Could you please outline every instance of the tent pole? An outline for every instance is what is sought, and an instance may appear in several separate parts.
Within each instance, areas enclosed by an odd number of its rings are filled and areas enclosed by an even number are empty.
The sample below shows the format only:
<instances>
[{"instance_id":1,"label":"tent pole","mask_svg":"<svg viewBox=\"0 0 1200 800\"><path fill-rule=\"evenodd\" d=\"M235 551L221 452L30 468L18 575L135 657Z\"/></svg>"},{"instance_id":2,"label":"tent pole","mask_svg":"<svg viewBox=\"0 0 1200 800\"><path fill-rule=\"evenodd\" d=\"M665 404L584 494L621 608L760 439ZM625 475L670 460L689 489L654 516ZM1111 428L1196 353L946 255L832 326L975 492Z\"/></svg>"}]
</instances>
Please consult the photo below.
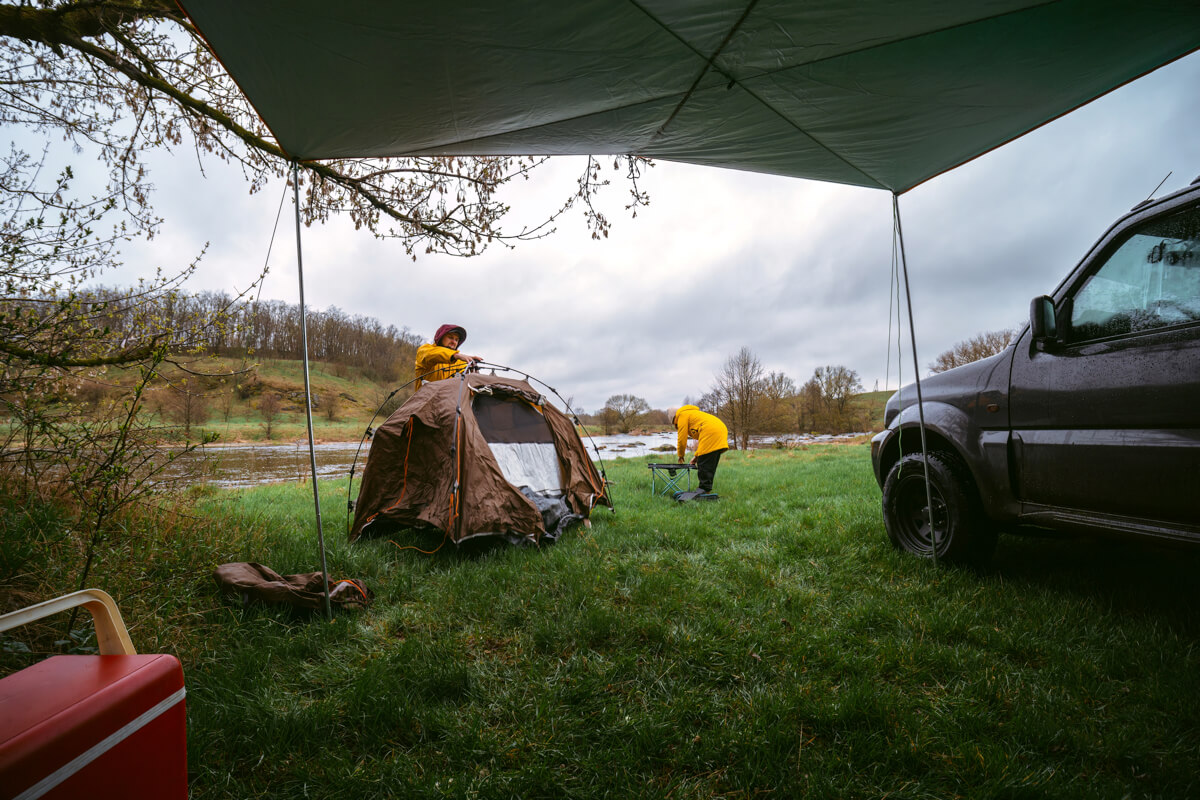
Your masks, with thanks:
<instances>
[{"instance_id":1,"label":"tent pole","mask_svg":"<svg viewBox=\"0 0 1200 800\"><path fill-rule=\"evenodd\" d=\"M910 284L907 266L898 200L898 195L893 191L893 206L895 230L898 238L910 327L910 331L919 418L919 425L930 533L932 558L935 565L938 565L937 539L928 462L928 454L922 392L919 374L920 370L915 337L915 323L912 310Z\"/></svg>"},{"instance_id":2,"label":"tent pole","mask_svg":"<svg viewBox=\"0 0 1200 800\"><path fill-rule=\"evenodd\" d=\"M327 618L332 620L332 615L329 592L329 583L316 467L312 412L304 287L302 264L301 233L298 162L293 161L292 168L295 208L295 219L297 250L297 265L299 284L299 295L306 419L310 460L311 476L323 584L325 609Z\"/></svg>"}]
</instances>

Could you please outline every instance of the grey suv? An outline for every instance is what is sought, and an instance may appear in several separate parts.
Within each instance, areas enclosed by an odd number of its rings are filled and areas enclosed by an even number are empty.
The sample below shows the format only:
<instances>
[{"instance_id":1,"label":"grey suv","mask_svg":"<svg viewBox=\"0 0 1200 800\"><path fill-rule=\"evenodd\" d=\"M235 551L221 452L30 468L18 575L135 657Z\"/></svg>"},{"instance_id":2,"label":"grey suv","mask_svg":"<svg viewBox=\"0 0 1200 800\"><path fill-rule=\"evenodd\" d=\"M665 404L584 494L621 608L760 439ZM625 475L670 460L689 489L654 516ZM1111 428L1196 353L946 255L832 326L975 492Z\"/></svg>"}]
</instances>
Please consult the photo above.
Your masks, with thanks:
<instances>
[{"instance_id":1,"label":"grey suv","mask_svg":"<svg viewBox=\"0 0 1200 800\"><path fill-rule=\"evenodd\" d=\"M1164 541L1200 543L1200 177L1186 190L1140 204L1108 230L1052 294L1032 300L1029 324L1003 353L921 380L937 555L951 561L972 562L988 558L995 547L997 529L1029 525L1058 530L1135 535ZM885 429L872 440L873 468L883 494L883 516L893 545L924 556L932 555L929 512L915 388L906 386L886 403Z\"/></svg>"}]
</instances>

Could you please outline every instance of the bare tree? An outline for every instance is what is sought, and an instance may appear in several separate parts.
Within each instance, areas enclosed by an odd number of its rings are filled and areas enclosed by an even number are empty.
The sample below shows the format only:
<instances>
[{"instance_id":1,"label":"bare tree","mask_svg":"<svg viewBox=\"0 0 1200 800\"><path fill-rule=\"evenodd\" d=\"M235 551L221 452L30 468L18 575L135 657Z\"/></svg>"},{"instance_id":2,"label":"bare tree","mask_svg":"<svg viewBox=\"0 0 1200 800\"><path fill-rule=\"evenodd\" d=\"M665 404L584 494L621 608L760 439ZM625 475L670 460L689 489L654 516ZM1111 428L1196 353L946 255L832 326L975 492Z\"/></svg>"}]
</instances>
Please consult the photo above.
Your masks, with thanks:
<instances>
[{"instance_id":1,"label":"bare tree","mask_svg":"<svg viewBox=\"0 0 1200 800\"><path fill-rule=\"evenodd\" d=\"M647 425L662 426L670 426L671 420L665 409L651 409L643 415L642 422Z\"/></svg>"},{"instance_id":2,"label":"bare tree","mask_svg":"<svg viewBox=\"0 0 1200 800\"><path fill-rule=\"evenodd\" d=\"M764 432L783 432L793 430L795 419L793 414L792 399L797 393L796 383L784 373L771 371L762 382L757 427Z\"/></svg>"},{"instance_id":3,"label":"bare tree","mask_svg":"<svg viewBox=\"0 0 1200 800\"><path fill-rule=\"evenodd\" d=\"M622 433L629 433L639 422L643 414L650 410L649 404L642 398L627 394L612 395L606 402L604 408L607 433L609 419L611 418L614 426Z\"/></svg>"},{"instance_id":4,"label":"bare tree","mask_svg":"<svg viewBox=\"0 0 1200 800\"><path fill-rule=\"evenodd\" d=\"M92 0L40 0L36 3L0 4L0 70L0 121L17 128L67 139L92 151L110 171L110 186L138 230L155 225L149 202L150 184L143 159L145 151L192 145L198 154L237 164L254 192L289 172L292 163L178 5L170 0L99 2ZM606 183L599 159L589 159L572 192L547 222L508 234L499 224L510 207L496 196L499 188L544 164L546 158L497 156L472 158L440 157L306 161L299 164L305 196L302 212L308 224L342 213L376 235L400 239L408 254L437 251L470 257L491 244L540 237L552 231L553 219L581 202L594 237L606 236L611 223L592 203ZM616 157L612 165L629 179L631 210L648 200L637 182L648 161L633 157Z\"/></svg>"},{"instance_id":5,"label":"bare tree","mask_svg":"<svg viewBox=\"0 0 1200 800\"><path fill-rule=\"evenodd\" d=\"M819 425L819 420L824 409L821 386L815 378L810 378L801 388L799 392L793 399L793 410L796 416L797 430L802 433L815 431Z\"/></svg>"},{"instance_id":6,"label":"bare tree","mask_svg":"<svg viewBox=\"0 0 1200 800\"><path fill-rule=\"evenodd\" d=\"M102 540L120 533L119 516L131 506L156 503L164 496L165 466L198 444L190 443L174 453L159 447L168 434L145 409L152 384L166 363L187 371L178 356L195 348L197 334L222 322L231 309L222 308L182 326L163 315L197 262L160 274L124 291L89 289L84 285L117 265L116 252L141 222L124 208L119 193L78 199L73 191L73 171L68 167L47 178L46 157L32 158L15 147L0 159L0 415L10 423L0 430L0 466L6 489L25 498L69 495L70 536L79 535L83 561L79 584L83 589ZM6 105L20 82L0 82L0 119L13 123L14 108ZM1 6L0 19L14 11L12 6ZM34 103L35 94L20 100Z\"/></svg>"},{"instance_id":7,"label":"bare tree","mask_svg":"<svg viewBox=\"0 0 1200 800\"><path fill-rule=\"evenodd\" d=\"M723 417L728 424L732 435L742 449L747 449L750 436L754 431L756 410L763 389L764 369L756 355L747 347L743 346L736 354L728 358L715 377L715 383L707 396L726 412Z\"/></svg>"},{"instance_id":8,"label":"bare tree","mask_svg":"<svg viewBox=\"0 0 1200 800\"><path fill-rule=\"evenodd\" d=\"M862 386L856 371L839 365L819 367L815 370L813 378L820 387L822 399L827 409L839 415L844 414L848 403L855 393L862 393Z\"/></svg>"},{"instance_id":9,"label":"bare tree","mask_svg":"<svg viewBox=\"0 0 1200 800\"><path fill-rule=\"evenodd\" d=\"M339 419L340 405L341 405L340 398L336 393L330 392L323 400L322 405L323 413L327 421L331 422L335 422Z\"/></svg>"},{"instance_id":10,"label":"bare tree","mask_svg":"<svg viewBox=\"0 0 1200 800\"><path fill-rule=\"evenodd\" d=\"M226 379L221 378L217 392L217 403L221 413L224 422L228 423L231 417L236 391L235 387L230 385Z\"/></svg>"},{"instance_id":11,"label":"bare tree","mask_svg":"<svg viewBox=\"0 0 1200 800\"><path fill-rule=\"evenodd\" d=\"M611 435L617 428L618 418L615 410L607 406L595 411L594 418L602 427L604 435Z\"/></svg>"},{"instance_id":12,"label":"bare tree","mask_svg":"<svg viewBox=\"0 0 1200 800\"><path fill-rule=\"evenodd\" d=\"M259 402L259 412L265 422L265 435L268 440L272 439L273 435L273 425L281 410L282 406L279 396L273 393L268 393L263 395Z\"/></svg>"},{"instance_id":13,"label":"bare tree","mask_svg":"<svg viewBox=\"0 0 1200 800\"><path fill-rule=\"evenodd\" d=\"M938 355L934 362L929 365L929 370L935 374L1000 353L1010 345L1018 331L1017 327L1001 330L981 333L967 340L957 343L950 349Z\"/></svg>"},{"instance_id":14,"label":"bare tree","mask_svg":"<svg viewBox=\"0 0 1200 800\"><path fill-rule=\"evenodd\" d=\"M855 395L862 392L861 382L856 371L838 365L819 367L794 397L792 406L797 418L797 424L801 431L807 430L834 433L852 430L860 422L851 401Z\"/></svg>"},{"instance_id":15,"label":"bare tree","mask_svg":"<svg viewBox=\"0 0 1200 800\"><path fill-rule=\"evenodd\" d=\"M168 416L175 422L183 426L186 438L190 439L192 426L203 424L209 418L209 408L208 401L203 388L185 378L170 386L170 393L164 407Z\"/></svg>"}]
</instances>

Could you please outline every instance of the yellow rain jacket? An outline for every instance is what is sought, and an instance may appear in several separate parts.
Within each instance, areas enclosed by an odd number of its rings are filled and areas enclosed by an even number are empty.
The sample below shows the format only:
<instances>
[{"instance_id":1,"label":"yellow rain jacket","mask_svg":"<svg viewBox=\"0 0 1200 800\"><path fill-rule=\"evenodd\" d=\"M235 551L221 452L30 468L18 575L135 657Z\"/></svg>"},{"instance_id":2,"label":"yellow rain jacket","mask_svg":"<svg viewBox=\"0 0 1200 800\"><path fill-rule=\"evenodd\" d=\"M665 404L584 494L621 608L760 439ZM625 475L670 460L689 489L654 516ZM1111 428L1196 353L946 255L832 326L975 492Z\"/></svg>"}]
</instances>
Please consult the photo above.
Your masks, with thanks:
<instances>
[{"instance_id":1,"label":"yellow rain jacket","mask_svg":"<svg viewBox=\"0 0 1200 800\"><path fill-rule=\"evenodd\" d=\"M415 376L425 376L416 381L414 390L419 389L424 382L432 382L452 377L467 368L469 362L452 359L457 350L433 344L425 343L418 348L415 359Z\"/></svg>"},{"instance_id":2,"label":"yellow rain jacket","mask_svg":"<svg viewBox=\"0 0 1200 800\"><path fill-rule=\"evenodd\" d=\"M717 417L701 411L694 405L685 405L678 409L673 421L678 431L678 460L683 461L689 438L698 440L695 454L696 458L712 452L729 449L727 426Z\"/></svg>"}]
</instances>

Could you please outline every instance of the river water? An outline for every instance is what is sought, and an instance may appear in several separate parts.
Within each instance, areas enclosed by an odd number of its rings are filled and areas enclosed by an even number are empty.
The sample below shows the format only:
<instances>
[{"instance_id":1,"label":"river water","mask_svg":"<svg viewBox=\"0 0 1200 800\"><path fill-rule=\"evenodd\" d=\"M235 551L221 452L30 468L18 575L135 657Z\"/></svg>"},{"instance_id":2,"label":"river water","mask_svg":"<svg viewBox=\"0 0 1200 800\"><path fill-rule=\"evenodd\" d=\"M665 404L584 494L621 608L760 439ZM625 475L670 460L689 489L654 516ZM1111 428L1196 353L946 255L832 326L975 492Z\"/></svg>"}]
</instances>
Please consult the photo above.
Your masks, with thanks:
<instances>
[{"instance_id":1,"label":"river water","mask_svg":"<svg viewBox=\"0 0 1200 800\"><path fill-rule=\"evenodd\" d=\"M300 440L286 443L264 443L209 445L197 450L197 457L205 460L209 483L222 487L239 488L266 483L303 480L309 477L311 471L307 441ZM654 434L646 436L616 435L585 438L584 443L593 459L599 458L606 461L620 457L635 457L650 454L656 447L668 447L671 452L664 454L664 461L673 459L675 437L671 434ZM352 464L356 462L355 474L360 477L370 445L365 442L360 453L358 443L336 442L317 444L314 448L319 479L347 477Z\"/></svg>"},{"instance_id":2,"label":"river water","mask_svg":"<svg viewBox=\"0 0 1200 800\"><path fill-rule=\"evenodd\" d=\"M200 449L197 456L206 462L209 483L220 487L243 488L260 484L303 480L311 476L307 441L301 440L285 443L266 443L209 445ZM593 459L608 461L617 458L660 454L663 462L675 460L676 435L670 432L643 435L622 434L584 438L584 443ZM318 478L346 478L357 456L355 475L360 478L370 444L364 444L360 453L358 443L335 442L316 444L315 449ZM771 447L777 441L797 444L827 442L862 434L844 434L839 436L811 436L764 437L752 441L752 446Z\"/></svg>"}]
</instances>

